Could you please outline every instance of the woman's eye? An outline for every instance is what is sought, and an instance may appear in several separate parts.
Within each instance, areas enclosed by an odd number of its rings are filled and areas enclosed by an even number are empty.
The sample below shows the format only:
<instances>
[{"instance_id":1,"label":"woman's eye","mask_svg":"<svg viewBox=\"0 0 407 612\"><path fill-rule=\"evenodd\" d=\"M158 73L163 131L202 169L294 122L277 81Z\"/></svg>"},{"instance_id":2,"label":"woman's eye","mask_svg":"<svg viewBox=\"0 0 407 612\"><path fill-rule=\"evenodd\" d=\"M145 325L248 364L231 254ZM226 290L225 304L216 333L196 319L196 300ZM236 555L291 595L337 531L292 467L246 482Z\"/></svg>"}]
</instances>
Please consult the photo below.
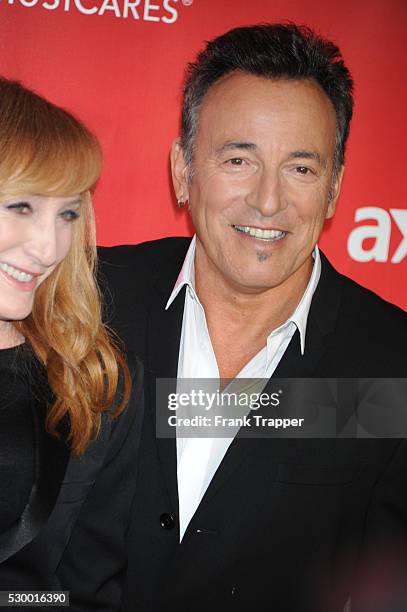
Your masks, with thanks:
<instances>
[{"instance_id":1,"label":"woman's eye","mask_svg":"<svg viewBox=\"0 0 407 612\"><path fill-rule=\"evenodd\" d=\"M12 210L18 213L22 214L26 214L32 211L30 204L29 204L25 202L18 202L16 203L8 204L7 207L8 210Z\"/></svg>"},{"instance_id":2,"label":"woman's eye","mask_svg":"<svg viewBox=\"0 0 407 612\"><path fill-rule=\"evenodd\" d=\"M73 221L79 217L79 212L75 210L72 210L68 209L70 210L66 210L60 213L60 215L64 220L69 221Z\"/></svg>"}]
</instances>

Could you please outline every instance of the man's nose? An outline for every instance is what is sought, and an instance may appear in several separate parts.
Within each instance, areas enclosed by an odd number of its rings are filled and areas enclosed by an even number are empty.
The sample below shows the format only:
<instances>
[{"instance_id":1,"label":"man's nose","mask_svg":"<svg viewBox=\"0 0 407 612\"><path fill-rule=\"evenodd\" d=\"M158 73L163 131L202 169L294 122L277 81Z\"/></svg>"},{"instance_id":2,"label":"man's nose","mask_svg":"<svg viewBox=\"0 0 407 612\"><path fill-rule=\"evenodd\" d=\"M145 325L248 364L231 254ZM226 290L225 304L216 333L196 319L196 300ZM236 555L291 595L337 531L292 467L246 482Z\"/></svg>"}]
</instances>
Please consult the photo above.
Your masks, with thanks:
<instances>
[{"instance_id":1,"label":"man's nose","mask_svg":"<svg viewBox=\"0 0 407 612\"><path fill-rule=\"evenodd\" d=\"M249 206L256 209L265 217L274 215L277 212L284 206L279 174L277 170L272 168L263 168L258 174L255 181L252 186L251 192L247 198L247 202Z\"/></svg>"},{"instance_id":2,"label":"man's nose","mask_svg":"<svg viewBox=\"0 0 407 612\"><path fill-rule=\"evenodd\" d=\"M33 261L33 262L45 268L53 266L57 260L57 237L55 223L55 219L46 223L43 219L41 222L33 225L28 239L25 245L26 252Z\"/></svg>"}]
</instances>

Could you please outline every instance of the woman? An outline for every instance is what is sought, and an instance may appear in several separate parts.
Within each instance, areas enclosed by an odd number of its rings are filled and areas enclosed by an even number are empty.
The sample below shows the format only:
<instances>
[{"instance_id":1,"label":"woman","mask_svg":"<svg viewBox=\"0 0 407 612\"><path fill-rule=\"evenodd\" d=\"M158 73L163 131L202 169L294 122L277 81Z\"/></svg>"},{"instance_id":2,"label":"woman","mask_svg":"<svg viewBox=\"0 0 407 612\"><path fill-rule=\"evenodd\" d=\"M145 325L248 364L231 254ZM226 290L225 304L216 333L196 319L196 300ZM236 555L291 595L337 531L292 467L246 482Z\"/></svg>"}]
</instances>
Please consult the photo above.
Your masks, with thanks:
<instances>
[{"instance_id":1,"label":"woman","mask_svg":"<svg viewBox=\"0 0 407 612\"><path fill-rule=\"evenodd\" d=\"M118 609L121 578L126 561L124 536L134 490L134 474L141 417L139 367L135 367L138 377L132 392L128 367L101 321L100 302L94 276L95 258L95 235L90 193L100 174L101 154L97 141L84 126L71 115L16 82L0 79L0 589L69 589L72 599L85 609L88 601L98 609ZM74 547L79 535L84 550L78 552Z\"/></svg>"}]
</instances>

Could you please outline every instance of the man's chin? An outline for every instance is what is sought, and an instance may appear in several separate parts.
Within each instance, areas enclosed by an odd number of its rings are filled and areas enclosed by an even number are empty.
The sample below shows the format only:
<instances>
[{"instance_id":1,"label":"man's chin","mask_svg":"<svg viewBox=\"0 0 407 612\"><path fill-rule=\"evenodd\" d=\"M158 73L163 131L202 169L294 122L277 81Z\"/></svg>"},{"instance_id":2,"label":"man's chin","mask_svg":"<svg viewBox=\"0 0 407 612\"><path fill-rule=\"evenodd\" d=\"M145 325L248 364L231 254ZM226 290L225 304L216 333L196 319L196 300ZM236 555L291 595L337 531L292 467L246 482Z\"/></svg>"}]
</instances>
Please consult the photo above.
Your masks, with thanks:
<instances>
[{"instance_id":1,"label":"man's chin","mask_svg":"<svg viewBox=\"0 0 407 612\"><path fill-rule=\"evenodd\" d=\"M241 275L233 275L227 279L227 283L241 293L253 294L262 293L277 287L284 283L284 278L276 277L272 274L262 273L263 274L250 273L250 270Z\"/></svg>"}]
</instances>

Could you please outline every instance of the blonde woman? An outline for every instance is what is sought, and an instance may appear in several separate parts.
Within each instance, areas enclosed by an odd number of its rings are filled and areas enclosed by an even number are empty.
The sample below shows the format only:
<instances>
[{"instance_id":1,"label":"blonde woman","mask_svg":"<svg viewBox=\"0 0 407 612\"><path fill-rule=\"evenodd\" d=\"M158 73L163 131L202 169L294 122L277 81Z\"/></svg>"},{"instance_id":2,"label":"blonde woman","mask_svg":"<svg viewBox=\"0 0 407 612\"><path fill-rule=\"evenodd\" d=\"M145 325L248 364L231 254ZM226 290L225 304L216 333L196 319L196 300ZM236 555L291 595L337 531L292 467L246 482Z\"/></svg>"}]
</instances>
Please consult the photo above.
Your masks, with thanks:
<instances>
[{"instance_id":1,"label":"blonde woman","mask_svg":"<svg viewBox=\"0 0 407 612\"><path fill-rule=\"evenodd\" d=\"M70 114L16 82L0 77L0 590L27 590L70 589L72 601L82 609L117 609L122 575L126 564L125 532L134 493L134 477L141 416L140 367L135 365L136 377L132 390L128 366L101 320L100 300L95 280L95 233L90 193L100 174L101 154L98 142L88 130Z\"/></svg>"}]
</instances>

